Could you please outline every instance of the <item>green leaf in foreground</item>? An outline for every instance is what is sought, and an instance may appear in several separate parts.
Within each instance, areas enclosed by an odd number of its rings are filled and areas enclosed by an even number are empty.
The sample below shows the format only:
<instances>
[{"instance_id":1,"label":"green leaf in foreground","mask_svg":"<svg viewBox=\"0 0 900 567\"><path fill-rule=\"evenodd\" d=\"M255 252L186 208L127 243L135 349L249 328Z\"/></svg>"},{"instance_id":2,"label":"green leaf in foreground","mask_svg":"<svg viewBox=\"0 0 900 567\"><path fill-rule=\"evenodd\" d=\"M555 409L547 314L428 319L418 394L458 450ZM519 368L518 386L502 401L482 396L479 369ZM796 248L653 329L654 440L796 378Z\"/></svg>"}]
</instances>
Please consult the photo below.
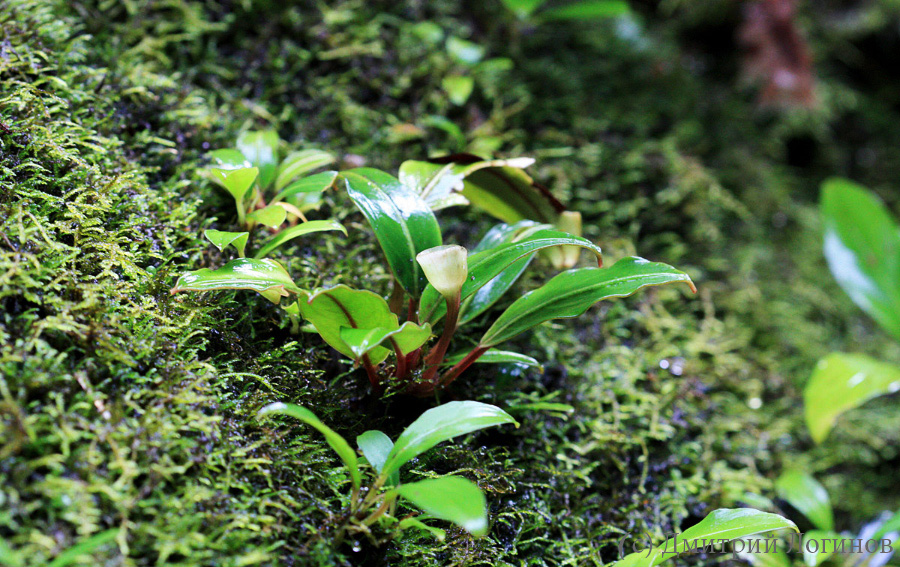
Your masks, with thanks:
<instances>
[{"instance_id":1,"label":"green leaf in foreground","mask_svg":"<svg viewBox=\"0 0 900 567\"><path fill-rule=\"evenodd\" d=\"M810 475L798 470L784 472L775 482L775 489L779 497L786 501L803 514L820 530L833 531L834 525L832 508L828 494L824 487Z\"/></svg>"},{"instance_id":2,"label":"green leaf in foreground","mask_svg":"<svg viewBox=\"0 0 900 567\"><path fill-rule=\"evenodd\" d=\"M245 256L245 250L249 235L249 232L231 232L221 231L213 229L204 230L204 236L215 246L222 252L228 245L234 245L241 257Z\"/></svg>"},{"instance_id":3,"label":"green leaf in foreground","mask_svg":"<svg viewBox=\"0 0 900 567\"><path fill-rule=\"evenodd\" d=\"M830 179L823 184L821 208L825 228L824 253L832 274L851 299L896 338L900 338L900 229L884 205L870 192L850 181L843 179Z\"/></svg>"},{"instance_id":4,"label":"green leaf in foreground","mask_svg":"<svg viewBox=\"0 0 900 567\"><path fill-rule=\"evenodd\" d=\"M541 370L543 369L542 364L533 357L510 351L505 351L497 349L489 349L475 361L478 363L501 364L516 364ZM445 365L451 366L463 360L469 352L465 352L446 357L444 361Z\"/></svg>"},{"instance_id":5,"label":"green leaf in foreground","mask_svg":"<svg viewBox=\"0 0 900 567\"><path fill-rule=\"evenodd\" d=\"M415 258L419 252L441 245L441 234L435 215L421 197L389 174L370 168L361 168L344 172L340 175L345 179L349 196L368 220L395 276L407 293L418 299L427 284L425 276Z\"/></svg>"},{"instance_id":6,"label":"green leaf in foreground","mask_svg":"<svg viewBox=\"0 0 900 567\"><path fill-rule=\"evenodd\" d=\"M291 153L284 159L279 167L274 187L275 191L280 191L303 175L318 168L334 163L335 159L332 155L321 150L312 149L308 149Z\"/></svg>"},{"instance_id":7,"label":"green leaf in foreground","mask_svg":"<svg viewBox=\"0 0 900 567\"><path fill-rule=\"evenodd\" d=\"M368 461L377 472L381 473L387 458L393 447L393 443L383 432L376 430L370 430L365 432L357 437L357 444L360 449ZM399 473L396 471L389 476L388 481L388 486L395 486L399 484Z\"/></svg>"},{"instance_id":8,"label":"green leaf in foreground","mask_svg":"<svg viewBox=\"0 0 900 567\"><path fill-rule=\"evenodd\" d=\"M439 478L404 484L395 489L399 495L410 501L432 517L452 522L477 537L483 537L488 531L487 504L484 495L475 483L464 478L453 476Z\"/></svg>"},{"instance_id":9,"label":"green leaf in foreground","mask_svg":"<svg viewBox=\"0 0 900 567\"><path fill-rule=\"evenodd\" d=\"M295 404L288 404L277 402L263 407L259 412L259 417L266 417L274 414L290 416L311 426L320 432L325 438L327 442L343 462L348 471L354 488L359 488L361 483L361 475L359 470L357 457L355 452L343 437L324 424L315 414L306 408Z\"/></svg>"},{"instance_id":10,"label":"green leaf in foreground","mask_svg":"<svg viewBox=\"0 0 900 567\"><path fill-rule=\"evenodd\" d=\"M551 319L577 317L594 304L602 300L629 296L645 287L676 283L685 283L695 292L694 285L688 275L665 264L650 262L641 258L632 257L620 260L610 268L587 268L570 270L557 275L540 288L527 294L516 301L498 318L481 339L479 347L489 347L509 339L535 326Z\"/></svg>"},{"instance_id":11,"label":"green leaf in foreground","mask_svg":"<svg viewBox=\"0 0 900 567\"><path fill-rule=\"evenodd\" d=\"M174 294L183 291L207 291L229 289L244 289L256 291L274 303L278 303L281 297L288 297L288 292L297 293L301 292L282 265L271 259L261 259L240 258L231 261L216 270L204 269L186 273L179 277L170 293Z\"/></svg>"},{"instance_id":12,"label":"green leaf in foreground","mask_svg":"<svg viewBox=\"0 0 900 567\"><path fill-rule=\"evenodd\" d=\"M259 249L255 255L257 259L265 256L285 243L297 237L316 232L325 231L340 231L347 235L347 231L341 224L336 221L328 219L304 222L295 226L281 231L270 239Z\"/></svg>"},{"instance_id":13,"label":"green leaf in foreground","mask_svg":"<svg viewBox=\"0 0 900 567\"><path fill-rule=\"evenodd\" d=\"M72 564L86 556L90 557L94 556L97 549L106 544L114 541L119 531L117 528L104 531L89 537L79 542L70 548L62 552L52 561L46 567L65 567Z\"/></svg>"},{"instance_id":14,"label":"green leaf in foreground","mask_svg":"<svg viewBox=\"0 0 900 567\"><path fill-rule=\"evenodd\" d=\"M652 567L689 550L696 549L698 545L710 540L721 541L731 541L781 529L791 529L799 533L799 531L794 523L781 516L748 508L717 509L701 521L677 536L650 550L636 552L627 556L615 564L618 567Z\"/></svg>"},{"instance_id":15,"label":"green leaf in foreground","mask_svg":"<svg viewBox=\"0 0 900 567\"><path fill-rule=\"evenodd\" d=\"M458 436L488 427L510 423L518 427L518 423L511 416L501 409L491 405L473 401L450 402L426 411L407 428L396 441L385 465L385 470L389 473L399 470L402 465L438 444Z\"/></svg>"},{"instance_id":16,"label":"green leaf in foreground","mask_svg":"<svg viewBox=\"0 0 900 567\"><path fill-rule=\"evenodd\" d=\"M881 362L867 356L858 354L833 353L819 361L804 391L804 405L806 424L814 441L820 443L825 440L838 416L844 412L857 407L869 400L880 395L900 391L900 366Z\"/></svg>"}]
</instances>

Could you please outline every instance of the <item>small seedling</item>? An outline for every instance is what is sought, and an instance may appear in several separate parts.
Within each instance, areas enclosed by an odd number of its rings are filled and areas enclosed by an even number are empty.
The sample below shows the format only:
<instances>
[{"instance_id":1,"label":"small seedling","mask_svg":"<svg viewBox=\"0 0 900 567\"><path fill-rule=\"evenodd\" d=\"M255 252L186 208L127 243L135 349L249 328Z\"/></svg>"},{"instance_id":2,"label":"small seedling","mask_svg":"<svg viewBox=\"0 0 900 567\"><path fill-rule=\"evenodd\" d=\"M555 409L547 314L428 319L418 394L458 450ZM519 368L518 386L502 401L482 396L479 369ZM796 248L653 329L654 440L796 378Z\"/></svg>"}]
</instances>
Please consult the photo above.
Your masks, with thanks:
<instances>
[{"instance_id":1,"label":"small seedling","mask_svg":"<svg viewBox=\"0 0 900 567\"><path fill-rule=\"evenodd\" d=\"M311 411L299 405L276 403L265 406L259 416L288 415L317 429L343 462L350 484L347 506L334 538L338 544L346 538L365 536L375 541L374 526L397 533L412 528L426 530L442 541L446 532L425 523L427 519L445 520L457 525L476 537L483 537L488 531L486 497L474 482L458 476L447 476L412 482L402 482L402 467L411 460L444 441L485 428L511 423L518 427L518 423L504 411L494 406L473 401L447 403L424 412L393 442L382 431L370 430L357 437L357 446L372 469L374 478L364 486L363 479L368 469L360 466L357 454L346 440L319 420ZM400 497L426 513L419 516L408 515L401 517L398 513L398 501Z\"/></svg>"}]
</instances>

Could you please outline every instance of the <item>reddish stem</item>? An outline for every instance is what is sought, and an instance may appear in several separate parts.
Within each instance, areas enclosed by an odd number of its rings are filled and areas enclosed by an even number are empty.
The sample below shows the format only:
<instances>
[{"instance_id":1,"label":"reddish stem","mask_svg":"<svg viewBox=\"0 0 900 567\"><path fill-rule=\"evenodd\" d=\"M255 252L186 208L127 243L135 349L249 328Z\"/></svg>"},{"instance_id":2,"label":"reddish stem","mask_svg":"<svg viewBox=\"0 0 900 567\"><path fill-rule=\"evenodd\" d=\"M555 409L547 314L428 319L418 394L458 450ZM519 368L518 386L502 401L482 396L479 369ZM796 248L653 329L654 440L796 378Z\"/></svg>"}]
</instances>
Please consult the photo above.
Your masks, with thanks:
<instances>
[{"instance_id":1,"label":"reddish stem","mask_svg":"<svg viewBox=\"0 0 900 567\"><path fill-rule=\"evenodd\" d=\"M442 388L447 386L453 382L456 378L487 351L489 347L485 347L477 346L465 357L441 376L438 382Z\"/></svg>"},{"instance_id":2,"label":"reddish stem","mask_svg":"<svg viewBox=\"0 0 900 567\"><path fill-rule=\"evenodd\" d=\"M377 392L381 390L380 380L379 382L377 371L367 353L362 358L363 365L366 371L369 380L372 386Z\"/></svg>"},{"instance_id":3,"label":"reddish stem","mask_svg":"<svg viewBox=\"0 0 900 567\"><path fill-rule=\"evenodd\" d=\"M418 316L416 307L416 303L414 298L410 297L408 302L408 306L407 321L414 322L412 323L418 324Z\"/></svg>"},{"instance_id":4,"label":"reddish stem","mask_svg":"<svg viewBox=\"0 0 900 567\"><path fill-rule=\"evenodd\" d=\"M426 370L422 380L425 382L434 382L440 365L443 361L445 355L457 325L461 299L460 292L457 292L455 298L447 300L447 313L445 319L444 328L438 343L428 354L425 359Z\"/></svg>"}]
</instances>

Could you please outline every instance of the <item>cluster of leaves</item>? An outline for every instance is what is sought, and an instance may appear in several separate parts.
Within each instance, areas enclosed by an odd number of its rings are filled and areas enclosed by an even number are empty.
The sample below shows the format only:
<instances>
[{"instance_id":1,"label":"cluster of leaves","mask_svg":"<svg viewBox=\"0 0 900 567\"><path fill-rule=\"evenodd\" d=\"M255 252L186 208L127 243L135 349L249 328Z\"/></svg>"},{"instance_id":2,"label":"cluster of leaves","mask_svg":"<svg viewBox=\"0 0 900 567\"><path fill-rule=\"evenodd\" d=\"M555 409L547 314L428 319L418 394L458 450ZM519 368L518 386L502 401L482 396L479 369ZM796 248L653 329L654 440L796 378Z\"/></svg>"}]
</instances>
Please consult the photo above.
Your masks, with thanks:
<instances>
[{"instance_id":1,"label":"cluster of leaves","mask_svg":"<svg viewBox=\"0 0 900 567\"><path fill-rule=\"evenodd\" d=\"M550 319L578 316L600 300L628 296L645 287L682 282L694 288L689 276L669 266L634 257L622 259L610 268L603 268L600 248L580 236L581 221L579 213L568 210L522 170L532 159L484 160L470 154L458 154L435 160L403 162L398 178L377 169L361 168L295 179L296 168L282 166L284 181L280 183L273 170L261 170L262 188L272 178L285 187L275 199L298 188L320 191L336 184L343 187L370 224L393 274L393 291L389 301L370 291L353 289L345 285L315 290L299 289L282 265L273 259L239 258L216 270L203 269L183 275L172 290L252 289L275 303L292 294L297 298L284 307L293 318L304 317L329 345L365 368L371 384L379 391L392 379L395 387L423 397L449 385L475 361L539 363L520 354L494 350L495 346ZM473 348L447 357L447 351L457 328L485 312L512 287L538 252L544 252L556 269L570 268L578 262L580 249L587 249L597 257L598 267L572 269L554 276L542 287L518 299L496 319ZM443 248L442 233L433 211L469 203L502 221L469 253L460 246ZM262 147L272 149L255 135L247 153L261 165ZM249 171L245 178L253 177L256 167L242 167L220 175L224 180ZM274 237L275 246L294 235L293 231L318 221L309 221ZM235 198L239 209L250 186L243 181ZM440 338L426 354L423 350L441 324ZM246 219L281 204L277 203L247 214ZM237 161L236 152L217 159ZM260 250L270 251L271 243Z\"/></svg>"},{"instance_id":2,"label":"cluster of leaves","mask_svg":"<svg viewBox=\"0 0 900 567\"><path fill-rule=\"evenodd\" d=\"M843 179L832 179L823 184L821 210L825 225L824 252L830 269L836 280L853 301L895 338L900 339L900 227L877 197L858 185ZM900 391L900 366L878 360L862 354L833 353L819 361L804 391L806 423L813 438L818 444L824 441L839 415L877 396Z\"/></svg>"},{"instance_id":3,"label":"cluster of leaves","mask_svg":"<svg viewBox=\"0 0 900 567\"><path fill-rule=\"evenodd\" d=\"M436 519L452 522L477 537L484 536L488 530L487 506L485 496L475 483L462 477L452 475L405 483L401 482L401 469L406 463L444 441L485 428L511 423L518 427L518 423L504 411L492 405L471 401L447 403L426 411L400 434L395 443L379 430L366 431L357 437L357 446L376 475L370 484L363 487L363 472L357 454L346 440L319 420L313 412L299 405L279 403L269 404L260 411L261 416L286 415L304 422L319 431L344 464L351 486L344 522L333 538L337 545L346 537L364 535L375 540L371 527L377 524L385 529L397 531L414 528L430 532L441 541L446 536L443 530L425 524L423 520ZM397 500L401 496L426 513L418 516L397 517Z\"/></svg>"}]
</instances>

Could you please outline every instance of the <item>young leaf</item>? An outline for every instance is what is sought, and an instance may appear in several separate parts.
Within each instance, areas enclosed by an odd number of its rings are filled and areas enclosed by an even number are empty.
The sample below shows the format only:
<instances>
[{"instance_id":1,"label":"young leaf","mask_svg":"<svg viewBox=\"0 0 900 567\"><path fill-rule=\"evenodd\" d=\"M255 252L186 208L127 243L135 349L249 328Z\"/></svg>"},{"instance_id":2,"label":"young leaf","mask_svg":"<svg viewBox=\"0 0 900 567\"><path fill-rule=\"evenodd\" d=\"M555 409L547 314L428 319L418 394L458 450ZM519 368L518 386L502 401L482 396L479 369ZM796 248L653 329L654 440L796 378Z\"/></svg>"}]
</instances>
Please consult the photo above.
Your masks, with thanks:
<instances>
[{"instance_id":1,"label":"young leaf","mask_svg":"<svg viewBox=\"0 0 900 567\"><path fill-rule=\"evenodd\" d=\"M414 527L418 529L432 534L439 542L443 542L446 537L446 532L441 529L426 525L415 517L411 517L403 519L399 522L398 526L400 530L405 530L409 528Z\"/></svg>"},{"instance_id":2,"label":"young leaf","mask_svg":"<svg viewBox=\"0 0 900 567\"><path fill-rule=\"evenodd\" d=\"M288 404L277 402L264 407L258 412L259 417L266 417L274 414L292 417L303 422L319 431L325 438L327 442L343 462L348 471L354 488L359 488L361 483L361 474L359 470L356 453L344 438L326 425L312 412L306 408L295 404Z\"/></svg>"},{"instance_id":3,"label":"young leaf","mask_svg":"<svg viewBox=\"0 0 900 567\"><path fill-rule=\"evenodd\" d=\"M616 563L616 567L652 567L674 557L710 540L721 541L730 541L781 529L791 529L799 533L799 531L794 523L776 514L768 513L748 508L717 509L700 522L677 536L650 550L637 552L629 555Z\"/></svg>"},{"instance_id":4,"label":"young leaf","mask_svg":"<svg viewBox=\"0 0 900 567\"><path fill-rule=\"evenodd\" d=\"M360 168L341 173L346 183L349 196L368 220L383 250L394 275L404 290L417 300L428 282L415 258L418 252L441 245L441 234L436 218L426 203L415 193L404 186L395 178L381 171L369 168Z\"/></svg>"},{"instance_id":5,"label":"young leaf","mask_svg":"<svg viewBox=\"0 0 900 567\"><path fill-rule=\"evenodd\" d=\"M255 255L257 259L265 256L285 243L300 236L316 232L325 231L340 231L347 235L347 231L338 221L330 220L325 220L309 221L281 231L270 239L259 249Z\"/></svg>"},{"instance_id":6,"label":"young leaf","mask_svg":"<svg viewBox=\"0 0 900 567\"><path fill-rule=\"evenodd\" d=\"M299 301L302 316L309 321L328 344L352 360L357 358L351 347L341 337L342 326L357 329L384 328L394 330L400 328L397 316L391 312L387 303L381 296L369 291L352 289L343 284L332 288L318 290ZM377 346L367 352L373 364L381 363L389 354L388 348Z\"/></svg>"},{"instance_id":7,"label":"young leaf","mask_svg":"<svg viewBox=\"0 0 900 567\"><path fill-rule=\"evenodd\" d=\"M253 183L259 174L259 170L255 167L229 170L213 168L209 170L214 181L223 187L231 194L235 201L236 206L241 222L243 222L246 208L244 203L244 199L252 187Z\"/></svg>"},{"instance_id":8,"label":"young leaf","mask_svg":"<svg viewBox=\"0 0 900 567\"><path fill-rule=\"evenodd\" d=\"M833 531L834 527L832 508L828 494L824 487L811 476L803 472L795 470L783 473L775 482L775 489L779 497L786 501L806 516L819 530Z\"/></svg>"},{"instance_id":9,"label":"young leaf","mask_svg":"<svg viewBox=\"0 0 900 567\"><path fill-rule=\"evenodd\" d=\"M388 455L393 447L393 442L383 432L375 430L369 430L357 437L357 444L364 455L369 462L378 473L381 473ZM396 486L400 484L398 471L395 471L388 476L387 486Z\"/></svg>"},{"instance_id":10,"label":"young leaf","mask_svg":"<svg viewBox=\"0 0 900 567\"><path fill-rule=\"evenodd\" d=\"M242 153L235 149L219 149L209 153L212 166L218 169L229 170L247 168L252 167L252 164L246 159Z\"/></svg>"},{"instance_id":11,"label":"young leaf","mask_svg":"<svg viewBox=\"0 0 900 567\"><path fill-rule=\"evenodd\" d=\"M286 210L282 207L275 205L270 205L262 209L258 209L248 214L246 218L249 221L261 224L273 228L279 227L286 220Z\"/></svg>"},{"instance_id":12,"label":"young leaf","mask_svg":"<svg viewBox=\"0 0 900 567\"><path fill-rule=\"evenodd\" d=\"M867 356L858 354L833 353L818 362L814 371L804 390L804 404L806 424L814 441L820 443L825 440L838 416L846 411L857 407L877 396L900 391L900 366L878 361Z\"/></svg>"},{"instance_id":13,"label":"young leaf","mask_svg":"<svg viewBox=\"0 0 900 567\"><path fill-rule=\"evenodd\" d=\"M355 328L343 327L340 332L341 339L347 344L354 355L354 359L359 359L388 340L394 349L398 351L398 356L411 352L420 347L432 336L430 323L422 326L408 321L398 328L390 329L381 327L373 328Z\"/></svg>"},{"instance_id":14,"label":"young leaf","mask_svg":"<svg viewBox=\"0 0 900 567\"><path fill-rule=\"evenodd\" d=\"M462 288L461 299L465 300L483 287L490 286L490 291L482 295L477 304L468 306L468 320L485 310L513 285L522 272L504 272L508 267L520 259L532 257L537 251L555 246L572 245L590 249L596 256L599 264L602 258L601 249L588 240L558 231L541 230L522 240L500 245L488 250L471 255L468 260L469 275ZM423 293L420 303L419 320L435 322L446 313L446 304L441 302L439 294L430 284Z\"/></svg>"},{"instance_id":15,"label":"young leaf","mask_svg":"<svg viewBox=\"0 0 900 567\"><path fill-rule=\"evenodd\" d=\"M447 94L450 101L455 105L460 106L466 103L472 93L474 85L474 81L472 77L466 76L447 76L442 81L442 87Z\"/></svg>"},{"instance_id":16,"label":"young leaf","mask_svg":"<svg viewBox=\"0 0 900 567\"><path fill-rule=\"evenodd\" d=\"M204 231L204 236L215 246L222 252L229 244L234 245L241 257L245 257L245 249L249 236L249 232L227 232L210 229Z\"/></svg>"},{"instance_id":17,"label":"young leaf","mask_svg":"<svg viewBox=\"0 0 900 567\"><path fill-rule=\"evenodd\" d=\"M402 465L438 444L454 437L489 427L509 423L518 424L510 415L495 406L473 401L450 402L431 409L425 412L408 427L404 431L397 440L385 464L385 470L389 473L399 470Z\"/></svg>"},{"instance_id":18,"label":"young leaf","mask_svg":"<svg viewBox=\"0 0 900 567\"><path fill-rule=\"evenodd\" d=\"M313 149L308 149L290 153L283 161L279 167L274 187L275 191L280 191L306 173L335 162L335 157L324 151Z\"/></svg>"},{"instance_id":19,"label":"young leaf","mask_svg":"<svg viewBox=\"0 0 900 567\"><path fill-rule=\"evenodd\" d=\"M327 171L299 179L289 184L271 200L273 204L290 197L306 193L321 193L333 186L339 174L335 171Z\"/></svg>"},{"instance_id":20,"label":"young leaf","mask_svg":"<svg viewBox=\"0 0 900 567\"><path fill-rule=\"evenodd\" d=\"M535 163L533 158L517 158L493 160L485 160L469 154L456 154L461 163L440 160L430 161L422 161L410 160L402 163L399 172L399 178L402 183L420 195L431 208L435 210L458 204L468 204L468 200L460 195L465 186L464 179L482 169L507 167L514 168L525 168ZM455 194L457 199L452 199Z\"/></svg>"},{"instance_id":21,"label":"young leaf","mask_svg":"<svg viewBox=\"0 0 900 567\"><path fill-rule=\"evenodd\" d=\"M430 479L401 485L394 490L433 517L452 522L477 537L485 536L488 530L487 505L484 495L475 483L461 477L450 476L440 478Z\"/></svg>"},{"instance_id":22,"label":"young leaf","mask_svg":"<svg viewBox=\"0 0 900 567\"><path fill-rule=\"evenodd\" d=\"M473 65L479 62L483 57L485 51L483 47L477 44L451 35L447 40L446 46L448 52L451 57L461 63L469 65Z\"/></svg>"},{"instance_id":23,"label":"young leaf","mask_svg":"<svg viewBox=\"0 0 900 567\"><path fill-rule=\"evenodd\" d=\"M281 297L288 297L288 292L301 293L301 289L297 287L283 266L273 259L256 259L242 258L230 261L226 265L214 270L206 268L186 273L179 277L170 293L174 294L183 291L207 291L227 289L247 289L256 291L277 305Z\"/></svg>"},{"instance_id":24,"label":"young leaf","mask_svg":"<svg viewBox=\"0 0 900 567\"><path fill-rule=\"evenodd\" d=\"M495 349L488 349L475 363L512 364L516 364L543 370L543 366L535 359L529 356L514 352ZM464 352L447 357L444 362L445 365L453 365L465 358L468 352Z\"/></svg>"},{"instance_id":25,"label":"young leaf","mask_svg":"<svg viewBox=\"0 0 900 567\"><path fill-rule=\"evenodd\" d=\"M856 184L844 179L830 179L823 184L821 208L825 228L824 253L832 274L851 299L896 338L900 338L900 229L885 207L873 194Z\"/></svg>"},{"instance_id":26,"label":"young leaf","mask_svg":"<svg viewBox=\"0 0 900 567\"><path fill-rule=\"evenodd\" d=\"M628 3L623 0L582 0L558 7L542 11L539 15L541 20L567 20L588 21L598 19L604 19L628 14L630 10Z\"/></svg>"},{"instance_id":27,"label":"young leaf","mask_svg":"<svg viewBox=\"0 0 900 567\"><path fill-rule=\"evenodd\" d=\"M259 171L259 182L262 189L267 188L274 179L278 163L278 150L279 138L275 130L266 130L262 131L251 131L245 132L238 137L236 147Z\"/></svg>"},{"instance_id":28,"label":"young leaf","mask_svg":"<svg viewBox=\"0 0 900 567\"><path fill-rule=\"evenodd\" d=\"M695 290L693 283L688 275L665 264L650 262L641 258L623 258L610 268L592 268L574 269L557 275L540 288L525 295L517 300L498 318L481 339L479 346L489 347L509 339L535 326L551 319L577 317L594 304L602 300L630 296L644 287L683 282Z\"/></svg>"}]
</instances>

